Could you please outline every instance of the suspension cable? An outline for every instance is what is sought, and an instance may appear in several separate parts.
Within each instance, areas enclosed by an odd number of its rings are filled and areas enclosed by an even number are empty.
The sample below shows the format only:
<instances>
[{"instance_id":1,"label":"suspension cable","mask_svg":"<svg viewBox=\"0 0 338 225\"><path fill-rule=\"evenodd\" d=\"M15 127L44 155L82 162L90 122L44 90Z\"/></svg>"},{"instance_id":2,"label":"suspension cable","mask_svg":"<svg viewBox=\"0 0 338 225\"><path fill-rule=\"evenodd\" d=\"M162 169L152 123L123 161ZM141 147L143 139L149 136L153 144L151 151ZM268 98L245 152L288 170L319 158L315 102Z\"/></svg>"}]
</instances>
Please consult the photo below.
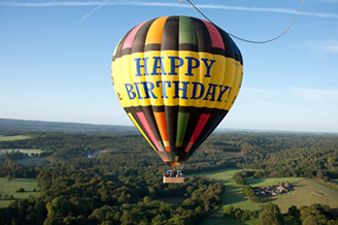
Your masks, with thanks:
<instances>
[{"instance_id":1,"label":"suspension cable","mask_svg":"<svg viewBox=\"0 0 338 225\"><path fill-rule=\"evenodd\" d=\"M300 2L300 4L297 10L297 12L295 16L284 30L279 34L272 38L264 40L254 40L241 37L231 33L227 32L230 36L236 39L246 42L254 44L264 44L275 41L276 40L282 37L287 34L290 30L295 24L299 18L300 14L303 9L304 4L304 0L299 0ZM187 0L188 3L201 15L208 21L213 24L214 24L212 20L201 10L191 1L193 0Z\"/></svg>"}]
</instances>

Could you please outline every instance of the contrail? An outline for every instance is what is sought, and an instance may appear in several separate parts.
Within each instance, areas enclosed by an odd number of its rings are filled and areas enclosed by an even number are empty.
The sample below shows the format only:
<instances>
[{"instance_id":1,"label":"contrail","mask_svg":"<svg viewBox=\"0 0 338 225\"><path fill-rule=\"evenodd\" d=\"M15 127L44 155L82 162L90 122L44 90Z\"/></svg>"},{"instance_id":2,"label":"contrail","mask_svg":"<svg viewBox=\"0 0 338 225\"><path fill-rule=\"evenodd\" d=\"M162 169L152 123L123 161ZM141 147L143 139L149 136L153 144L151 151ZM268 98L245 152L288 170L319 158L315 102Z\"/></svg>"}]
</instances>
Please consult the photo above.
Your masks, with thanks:
<instances>
[{"instance_id":1,"label":"contrail","mask_svg":"<svg viewBox=\"0 0 338 225\"><path fill-rule=\"evenodd\" d=\"M74 25L77 25L83 22L92 15L104 6L108 4L107 3L111 0L106 0L102 2L89 12L77 21Z\"/></svg>"},{"instance_id":2,"label":"contrail","mask_svg":"<svg viewBox=\"0 0 338 225\"><path fill-rule=\"evenodd\" d=\"M56 7L98 7L92 11L89 16L103 6L115 6L119 5L124 6L132 6L155 7L167 7L184 8L188 8L191 6L182 4L174 3L157 2L143 1L112 1L105 1L107 2L99 1L58 1L36 2L0 2L0 7L29 7L33 8ZM333 13L319 12L310 12L306 11L298 12L297 10L288 8L278 8L258 7L236 6L221 4L196 4L196 6L202 9L228 10L233 11L256 12L272 13L287 14L298 14L305 16L315 17L328 18L338 19L338 14ZM88 13L83 20L88 18Z\"/></svg>"}]
</instances>

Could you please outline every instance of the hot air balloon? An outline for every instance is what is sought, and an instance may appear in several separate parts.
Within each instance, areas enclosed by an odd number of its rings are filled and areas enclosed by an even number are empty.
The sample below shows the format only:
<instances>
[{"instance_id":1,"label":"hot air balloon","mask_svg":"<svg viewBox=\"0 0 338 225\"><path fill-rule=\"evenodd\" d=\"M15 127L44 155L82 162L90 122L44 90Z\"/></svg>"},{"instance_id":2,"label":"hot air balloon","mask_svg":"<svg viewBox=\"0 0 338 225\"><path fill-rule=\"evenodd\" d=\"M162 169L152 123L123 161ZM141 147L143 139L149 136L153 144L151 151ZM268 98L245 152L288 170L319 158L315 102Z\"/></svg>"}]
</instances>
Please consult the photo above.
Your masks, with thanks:
<instances>
[{"instance_id":1,"label":"hot air balloon","mask_svg":"<svg viewBox=\"0 0 338 225\"><path fill-rule=\"evenodd\" d=\"M112 74L114 89L120 103L136 127L163 161L173 169L178 168L190 157L214 130L227 114L231 108L240 90L243 73L243 64L240 50L226 32L212 23L195 18L183 16L164 16L140 24L133 28L120 40L113 53Z\"/></svg>"}]
</instances>

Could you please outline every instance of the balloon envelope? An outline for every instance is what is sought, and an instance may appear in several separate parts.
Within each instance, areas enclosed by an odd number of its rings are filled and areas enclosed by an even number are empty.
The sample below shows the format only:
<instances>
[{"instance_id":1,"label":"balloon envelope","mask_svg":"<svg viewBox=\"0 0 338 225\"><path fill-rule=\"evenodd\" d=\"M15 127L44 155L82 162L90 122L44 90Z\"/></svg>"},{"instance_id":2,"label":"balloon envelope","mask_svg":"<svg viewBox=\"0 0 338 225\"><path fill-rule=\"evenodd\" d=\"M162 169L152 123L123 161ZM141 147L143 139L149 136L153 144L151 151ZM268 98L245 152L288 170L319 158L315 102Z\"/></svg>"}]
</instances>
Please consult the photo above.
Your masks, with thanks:
<instances>
[{"instance_id":1,"label":"balloon envelope","mask_svg":"<svg viewBox=\"0 0 338 225\"><path fill-rule=\"evenodd\" d=\"M239 49L226 32L209 22L195 18L180 16L172 16L170 17L160 17L137 25L124 36L114 50L112 68L112 75L115 92L122 106L132 121L144 137L159 155L161 159L172 167L176 167L188 159L191 155L213 131L226 115L232 106L238 94L242 82L243 68L242 56Z\"/></svg>"}]
</instances>

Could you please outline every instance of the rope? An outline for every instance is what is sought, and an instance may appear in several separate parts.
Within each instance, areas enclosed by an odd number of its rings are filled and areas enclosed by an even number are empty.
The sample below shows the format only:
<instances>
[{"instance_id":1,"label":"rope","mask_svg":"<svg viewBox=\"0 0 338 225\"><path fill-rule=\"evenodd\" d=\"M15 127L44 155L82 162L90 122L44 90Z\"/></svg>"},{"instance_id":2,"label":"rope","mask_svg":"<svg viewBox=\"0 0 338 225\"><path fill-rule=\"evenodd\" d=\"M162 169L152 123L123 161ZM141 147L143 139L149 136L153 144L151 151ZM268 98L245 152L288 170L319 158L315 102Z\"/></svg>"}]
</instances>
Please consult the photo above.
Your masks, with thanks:
<instances>
[{"instance_id":1,"label":"rope","mask_svg":"<svg viewBox=\"0 0 338 225\"><path fill-rule=\"evenodd\" d=\"M288 25L281 33L274 37L269 39L263 40L252 40L241 37L231 33L227 32L228 34L229 35L234 38L242 41L254 44L264 44L275 41L276 40L282 37L288 33L289 31L295 24L299 18L300 14L301 11L303 10L304 0L300 0L300 4L298 8L297 13L295 16ZM208 21L213 24L214 24L212 20L197 7L192 1L193 0L187 0L188 3L201 15Z\"/></svg>"}]
</instances>

